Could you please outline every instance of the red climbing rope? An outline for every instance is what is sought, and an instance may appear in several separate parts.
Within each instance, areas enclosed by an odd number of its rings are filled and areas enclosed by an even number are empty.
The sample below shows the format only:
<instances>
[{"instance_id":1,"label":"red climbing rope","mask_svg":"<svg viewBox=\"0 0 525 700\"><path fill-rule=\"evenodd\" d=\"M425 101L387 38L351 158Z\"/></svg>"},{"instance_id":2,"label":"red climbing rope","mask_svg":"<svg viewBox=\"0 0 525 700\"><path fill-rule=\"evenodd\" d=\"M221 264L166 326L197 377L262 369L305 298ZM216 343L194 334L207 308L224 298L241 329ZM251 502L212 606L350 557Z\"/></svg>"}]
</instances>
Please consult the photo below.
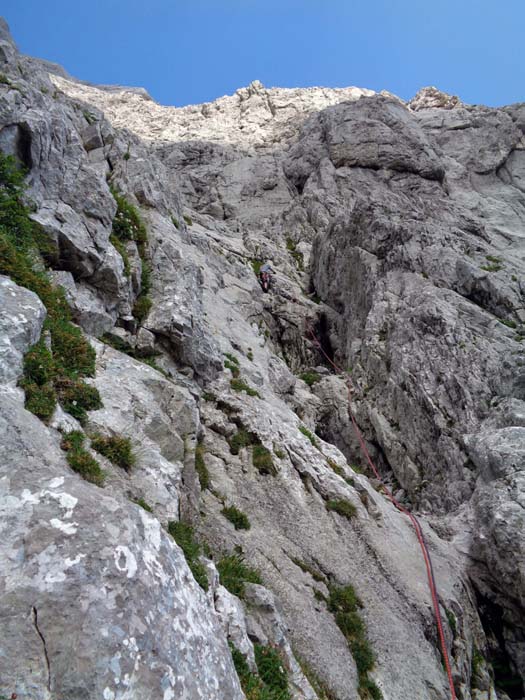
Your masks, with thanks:
<instances>
[{"instance_id":1,"label":"red climbing rope","mask_svg":"<svg viewBox=\"0 0 525 700\"><path fill-rule=\"evenodd\" d=\"M353 427L364 455L375 476L380 482L388 498L397 509L409 518L413 526L420 545L424 560L436 621L441 648L449 683L451 700L457 700L443 628L443 623L439 607L438 593L433 571L432 561L424 535L418 519L398 502L383 480L370 455L365 443L363 436L351 409L352 401L352 390L350 378L346 376L346 383L348 391L349 412ZM311 327L307 323L307 331L311 336L314 344L338 374L346 374L327 354Z\"/></svg>"}]
</instances>

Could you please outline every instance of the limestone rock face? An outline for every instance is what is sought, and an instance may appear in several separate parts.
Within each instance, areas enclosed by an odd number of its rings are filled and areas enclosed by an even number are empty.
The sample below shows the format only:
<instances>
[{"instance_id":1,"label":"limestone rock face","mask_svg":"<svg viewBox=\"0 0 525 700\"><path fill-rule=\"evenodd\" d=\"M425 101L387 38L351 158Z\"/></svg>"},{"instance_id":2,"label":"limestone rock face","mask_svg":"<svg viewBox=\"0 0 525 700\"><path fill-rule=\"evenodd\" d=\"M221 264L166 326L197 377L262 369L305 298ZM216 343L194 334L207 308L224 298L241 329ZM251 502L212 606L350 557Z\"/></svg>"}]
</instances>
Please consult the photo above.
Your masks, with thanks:
<instances>
[{"instance_id":1,"label":"limestone rock face","mask_svg":"<svg viewBox=\"0 0 525 700\"><path fill-rule=\"evenodd\" d=\"M239 89L233 96L225 96L211 103L180 108L164 107L155 103L147 96L131 88L119 88L107 89L78 83L54 73L51 77L54 84L63 91L102 109L116 126L127 128L149 141L179 142L196 140L231 144L244 148L263 147L289 139L296 135L299 124L307 115L339 102L356 100L365 95L372 95L373 91L353 87L336 89L324 88L291 89L275 88L267 89L257 79L247 87Z\"/></svg>"},{"instance_id":2,"label":"limestone rock face","mask_svg":"<svg viewBox=\"0 0 525 700\"><path fill-rule=\"evenodd\" d=\"M58 444L59 438L24 410L20 400L4 392L1 400L0 434L3 450L1 464L2 544L2 585L0 612L3 630L0 659L1 688L26 698L79 697L130 697L231 698L241 700L242 696L225 640L199 586L192 577L182 553L160 526L157 520L137 506L118 500L81 480L69 470Z\"/></svg>"},{"instance_id":3,"label":"limestone rock face","mask_svg":"<svg viewBox=\"0 0 525 700\"><path fill-rule=\"evenodd\" d=\"M38 339L46 311L33 295L0 277L0 294L4 294L0 375L7 388L1 396L0 694L19 698L135 698L242 700L227 641L241 652L256 673L256 644L278 649L293 700L364 700L364 683L375 683L385 700L440 700L448 696L424 565L410 521L393 507L376 478L372 478L353 429L352 414L361 428L369 450L396 498L417 512L431 555L455 687L459 700L505 700L510 681L515 699L525 676L525 573L523 551L525 409L522 342L524 338L525 109L522 104L499 109L465 105L457 98L426 87L407 105L394 96L354 88L267 89L258 82L207 105L171 108L159 106L141 89L85 85L57 66L19 55L5 24L0 24L0 57L8 82L0 84L0 150L14 154L28 167L33 214L53 244L51 278L64 287L76 322L91 338L98 357L94 378L104 407L90 413L82 426L59 407L47 428L24 409L21 389L15 389L25 352ZM137 246L128 245L129 271L110 240L116 205L107 180L139 208L148 233L151 308L139 324L131 315L144 277ZM351 585L360 602L352 624L366 634L374 660L366 677L361 656L343 635L329 597L336 588ZM83 481L70 469L60 448L61 434L71 429L85 430L87 448L107 473L103 490ZM195 537L206 546L200 560L210 586L205 594L164 528L171 520L192 524ZM91 450L95 434L129 438L137 461L128 472ZM227 577L218 575L225 554L256 568L263 584L247 583L241 598L226 589ZM276 272L270 294L262 294L254 272L268 258ZM240 529L226 515L232 505L247 517Z\"/></svg>"},{"instance_id":4,"label":"limestone rock face","mask_svg":"<svg viewBox=\"0 0 525 700\"><path fill-rule=\"evenodd\" d=\"M8 278L0 274L0 384L5 384L16 381L21 374L24 353L39 339L45 317L45 308L39 298L33 293L17 285Z\"/></svg>"}]
</instances>

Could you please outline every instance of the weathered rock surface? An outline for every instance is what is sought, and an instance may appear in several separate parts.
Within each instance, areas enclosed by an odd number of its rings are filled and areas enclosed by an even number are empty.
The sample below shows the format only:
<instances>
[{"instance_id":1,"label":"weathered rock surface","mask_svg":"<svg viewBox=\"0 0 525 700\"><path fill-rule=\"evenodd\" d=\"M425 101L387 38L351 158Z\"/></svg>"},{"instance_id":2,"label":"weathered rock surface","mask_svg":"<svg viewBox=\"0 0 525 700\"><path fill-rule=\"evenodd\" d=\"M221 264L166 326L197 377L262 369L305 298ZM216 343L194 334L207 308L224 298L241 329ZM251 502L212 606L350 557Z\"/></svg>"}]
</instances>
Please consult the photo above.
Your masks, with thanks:
<instances>
[{"instance_id":1,"label":"weathered rock surface","mask_svg":"<svg viewBox=\"0 0 525 700\"><path fill-rule=\"evenodd\" d=\"M36 295L28 290L18 286L7 277L0 275L0 384L5 384L16 381L22 372L23 357L28 348L39 339L46 313L44 305Z\"/></svg>"},{"instance_id":2,"label":"weathered rock surface","mask_svg":"<svg viewBox=\"0 0 525 700\"><path fill-rule=\"evenodd\" d=\"M0 645L0 675L2 692L14 692L20 698L86 697L207 698L242 697L224 637L202 591L193 579L182 553L156 520L139 507L114 498L83 482L69 470L55 435L24 409L19 398L2 392L0 427L3 454L1 462L2 581L0 607L3 633Z\"/></svg>"},{"instance_id":3,"label":"weathered rock surface","mask_svg":"<svg viewBox=\"0 0 525 700\"><path fill-rule=\"evenodd\" d=\"M105 490L84 483L68 467L58 446L65 419L58 409L49 429L23 410L21 391L5 394L2 441L16 454L4 466L10 524L5 535L7 588L0 604L17 611L3 645L10 675L1 674L0 693L29 697L89 697L242 698L226 643L228 637L254 665L253 642L279 647L294 700L316 699L298 663L309 665L337 700L358 699L356 662L325 601L331 585L353 585L363 604L361 613L376 660L371 676L387 700L441 700L447 693L424 568L413 530L366 476L351 425L345 380L335 376L308 334L314 328L325 353L351 374L354 413L385 478L419 514L432 555L457 695L462 700L505 700L503 672L512 677L514 698L520 698L519 676L525 677L523 386L523 260L525 108L521 105L498 109L471 106L429 87L407 105L393 96L355 89L267 90L258 82L212 104L177 109L158 106L140 90L83 85L54 66L18 55L4 25L0 25L0 57L11 84L0 85L0 149L17 155L28 167L35 215L55 245L54 278L65 286L77 322L93 336L110 329L133 349L158 353L155 361L165 374L97 342L97 385L105 407L89 414L85 430L131 437L138 462L129 474L101 459L108 476ZM181 554L160 525L180 517L192 522L215 556L241 550L248 564L259 569L265 586L248 585L242 602L223 589L213 563L207 563L211 589L204 595L191 576ZM138 331L130 310L139 292L140 264L126 278L122 260L109 241L115 206L105 178L139 206L148 230L153 306ZM35 308L24 326L6 330L17 369L5 379L15 383L24 350L37 338L42 320ZM228 441L242 428L270 452L276 473L261 473L254 464L252 445L233 454ZM272 294L261 295L251 264L270 258L277 272ZM232 504L248 515L251 529L237 531L222 510ZM199 439L210 483L202 490L193 464ZM326 506L339 499L355 506L355 516L347 519ZM141 498L154 507L152 517L128 501ZM67 649L78 647L78 664L67 669ZM311 388L299 376L307 370L319 373ZM35 669L30 686L19 685L28 665Z\"/></svg>"}]
</instances>

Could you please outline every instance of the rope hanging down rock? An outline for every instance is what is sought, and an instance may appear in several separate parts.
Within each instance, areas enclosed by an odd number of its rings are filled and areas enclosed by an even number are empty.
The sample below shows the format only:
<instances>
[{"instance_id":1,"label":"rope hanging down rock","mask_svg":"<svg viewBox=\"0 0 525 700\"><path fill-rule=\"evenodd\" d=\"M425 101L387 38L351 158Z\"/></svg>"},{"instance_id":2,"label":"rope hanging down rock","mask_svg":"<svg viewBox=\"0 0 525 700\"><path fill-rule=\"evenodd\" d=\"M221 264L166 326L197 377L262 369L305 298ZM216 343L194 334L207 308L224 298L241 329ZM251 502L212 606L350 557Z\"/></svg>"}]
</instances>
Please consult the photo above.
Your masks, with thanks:
<instances>
[{"instance_id":1,"label":"rope hanging down rock","mask_svg":"<svg viewBox=\"0 0 525 700\"><path fill-rule=\"evenodd\" d=\"M346 376L345 380L348 392L349 413L353 427L359 442L361 450L374 474L381 484L388 498L397 509L409 518L414 528L423 556L431 595L442 654L448 678L450 690L450 700L457 700L452 674L448 652L446 645L441 614L439 607L439 600L430 553L420 524L416 517L399 503L384 482L369 453L361 431L351 410L352 402L352 390L350 378ZM341 375L347 374L328 355L312 329L307 322L307 332L311 337L314 344L337 373Z\"/></svg>"}]
</instances>

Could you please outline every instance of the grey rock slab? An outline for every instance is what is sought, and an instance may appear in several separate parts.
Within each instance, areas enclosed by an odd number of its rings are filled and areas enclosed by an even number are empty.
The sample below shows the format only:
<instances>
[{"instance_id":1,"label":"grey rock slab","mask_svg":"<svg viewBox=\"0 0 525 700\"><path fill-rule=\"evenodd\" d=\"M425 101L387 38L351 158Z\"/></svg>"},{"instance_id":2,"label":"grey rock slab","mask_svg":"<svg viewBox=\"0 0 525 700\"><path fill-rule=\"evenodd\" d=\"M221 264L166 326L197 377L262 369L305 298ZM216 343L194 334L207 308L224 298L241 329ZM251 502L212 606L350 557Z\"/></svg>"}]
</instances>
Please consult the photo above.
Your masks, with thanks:
<instances>
[{"instance_id":1,"label":"grey rock slab","mask_svg":"<svg viewBox=\"0 0 525 700\"><path fill-rule=\"evenodd\" d=\"M89 413L89 428L94 429L100 427L117 434L129 436L140 445L141 440L154 441L167 461L180 461L184 456L184 441L193 437L198 431L199 419L195 400L186 388L178 386L164 377L155 369L101 343L94 342L97 353L97 370L95 378L91 382L98 389L105 407Z\"/></svg>"},{"instance_id":2,"label":"grey rock slab","mask_svg":"<svg viewBox=\"0 0 525 700\"><path fill-rule=\"evenodd\" d=\"M23 370L23 358L28 349L38 341L46 315L46 309L36 294L15 284L10 278L0 275L0 384L15 383L21 375Z\"/></svg>"},{"instance_id":3,"label":"grey rock slab","mask_svg":"<svg viewBox=\"0 0 525 700\"><path fill-rule=\"evenodd\" d=\"M1 462L2 562L0 605L3 632L0 644L0 691L3 695L42 699L58 696L71 698L102 697L116 699L133 696L195 699L243 699L225 639L200 587L196 584L179 549L154 518L137 507L118 500L70 472L54 436L11 395L2 394L0 430L4 450Z\"/></svg>"}]
</instances>

